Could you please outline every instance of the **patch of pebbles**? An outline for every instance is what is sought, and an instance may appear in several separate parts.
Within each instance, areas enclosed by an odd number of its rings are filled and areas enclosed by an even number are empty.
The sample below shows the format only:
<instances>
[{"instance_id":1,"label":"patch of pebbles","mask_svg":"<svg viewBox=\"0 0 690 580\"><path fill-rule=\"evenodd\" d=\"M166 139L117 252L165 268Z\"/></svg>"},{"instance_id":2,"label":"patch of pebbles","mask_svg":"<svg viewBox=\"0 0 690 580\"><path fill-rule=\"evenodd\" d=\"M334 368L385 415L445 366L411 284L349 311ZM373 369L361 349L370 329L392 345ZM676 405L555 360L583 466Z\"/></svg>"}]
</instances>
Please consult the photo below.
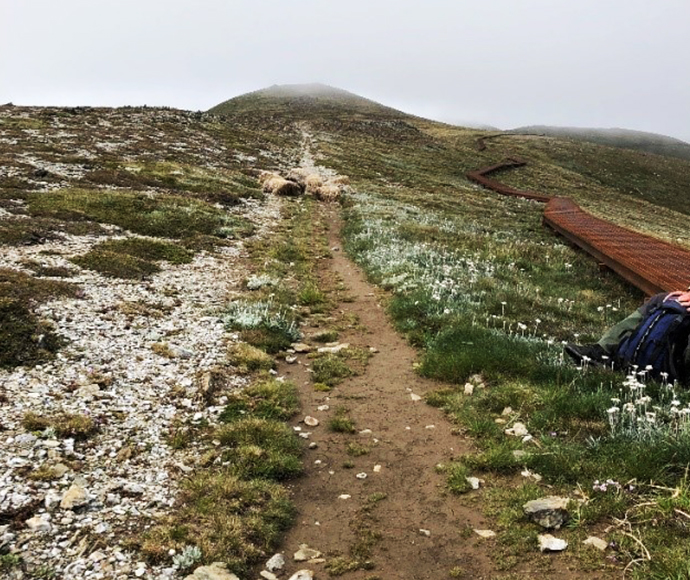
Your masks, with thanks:
<instances>
[{"instance_id":1,"label":"patch of pebbles","mask_svg":"<svg viewBox=\"0 0 690 580\"><path fill-rule=\"evenodd\" d=\"M214 254L198 253L193 263L180 266L163 265L163 270L149 281L135 282L107 278L72 265L66 258L85 252L102 238L69 236L37 246L3 248L0 267L21 269L21 260L34 259L48 266L68 266L78 272L71 280L83 289L83 297L50 302L37 309L41 316L52 321L58 333L70 340L52 362L34 367L0 371L0 391L7 399L0 406L0 534L1 548L20 555L31 570L43 566L54 571L57 578L127 579L132 578L165 579L185 576L169 563L149 567L120 543L128 534L145 529L174 505L180 477L194 470L201 453L194 441L187 450L173 450L166 441L172 424L206 421L213 425L223 407L223 397L207 403L198 391L198 375L224 361L227 344L237 337L226 332L217 314L233 288L238 286L245 274L239 266L242 252L241 241ZM23 416L30 411L49 416L59 412L85 414L97 421L99 432L87 440L58 439L53 432L29 433L21 425ZM260 235L278 224L280 200L271 198L265 202L247 201L236 210L256 222ZM51 468L58 479L47 481L31 479L30 474L40 467ZM171 347L172 359L153 353L152 344L164 342ZM127 309L127 304L154 305L151 312ZM230 388L241 389L246 380L238 376L232 377Z\"/></svg>"}]
</instances>

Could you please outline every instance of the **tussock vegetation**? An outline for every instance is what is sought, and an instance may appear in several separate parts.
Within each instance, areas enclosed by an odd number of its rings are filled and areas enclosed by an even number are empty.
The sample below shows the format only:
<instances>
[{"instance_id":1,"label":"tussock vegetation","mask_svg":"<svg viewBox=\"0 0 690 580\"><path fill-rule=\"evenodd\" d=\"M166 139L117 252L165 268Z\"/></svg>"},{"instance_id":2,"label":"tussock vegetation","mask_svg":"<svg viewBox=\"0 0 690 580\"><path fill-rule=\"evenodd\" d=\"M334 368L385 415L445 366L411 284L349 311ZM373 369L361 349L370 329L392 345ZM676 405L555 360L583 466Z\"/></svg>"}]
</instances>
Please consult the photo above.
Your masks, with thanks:
<instances>
[{"instance_id":1,"label":"tussock vegetation","mask_svg":"<svg viewBox=\"0 0 690 580\"><path fill-rule=\"evenodd\" d=\"M44 280L13 270L0 268L0 367L10 368L21 365L32 365L49 360L65 342L55 331L51 323L38 318L33 311L35 305L54 299L65 297L76 297L79 286L64 281Z\"/></svg>"},{"instance_id":2,"label":"tussock vegetation","mask_svg":"<svg viewBox=\"0 0 690 580\"><path fill-rule=\"evenodd\" d=\"M232 237L246 232L247 225L228 215L221 210L199 200L173 195L153 195L149 193L112 190L62 189L30 195L28 202L29 211L35 216L59 219L70 221L82 221L87 220L111 224L141 235L172 238L182 238L198 234L213 235L221 238Z\"/></svg>"},{"instance_id":3,"label":"tussock vegetation","mask_svg":"<svg viewBox=\"0 0 690 580\"><path fill-rule=\"evenodd\" d=\"M165 261L175 264L191 263L194 253L175 244L146 238L128 238L117 240L109 240L96 245L86 254L72 258L72 262L81 267L93 270L107 276L128 279L143 279L160 271L160 267L156 262Z\"/></svg>"},{"instance_id":4,"label":"tussock vegetation","mask_svg":"<svg viewBox=\"0 0 690 580\"><path fill-rule=\"evenodd\" d=\"M294 516L294 511L285 488L273 482L260 479L245 481L221 469L198 474L184 481L177 513L167 525L157 526L147 533L140 545L142 553L153 561L163 561L168 558L168 552L172 547L182 551L186 545L195 545L201 549L204 561L210 562L221 561L227 562L229 569L239 574L248 572L248 563L255 563L274 550L282 531L289 526Z\"/></svg>"},{"instance_id":5,"label":"tussock vegetation","mask_svg":"<svg viewBox=\"0 0 690 580\"><path fill-rule=\"evenodd\" d=\"M284 421L292 417L299 408L294 384L264 377L259 379L242 392L232 395L220 418L223 424L210 433L211 438L220 442L219 448L209 452L203 463L208 467L198 470L183 482L176 509L166 521L138 537L130 537L130 543L152 561L165 561L171 548L181 552L190 546L197 546L203 562L225 561L236 574L246 574L251 565L268 557L279 541L281 533L291 524L295 513L287 490L279 483L301 473L302 442ZM171 435L170 444L177 448L187 447L198 433L180 424Z\"/></svg>"},{"instance_id":6,"label":"tussock vegetation","mask_svg":"<svg viewBox=\"0 0 690 580\"><path fill-rule=\"evenodd\" d=\"M228 362L250 376L252 383L240 392L224 393L228 400L219 416L220 426L206 430L187 425L176 425L171 431L170 444L180 448L189 447L199 438L218 441L204 456L201 467L185 481L175 513L166 522L131 540L132 545L152 561L165 561L171 548L180 552L193 546L201 550L200 562L225 561L234 573L246 576L253 565L266 560L276 549L282 533L291 523L295 515L285 483L302 474L302 441L286 423L299 410L297 387L291 382L274 379L269 373L274 365L273 353L281 351L300 338L298 323L302 315L299 311L298 297L305 278L302 273L314 276L315 257L324 253L324 245L316 231L318 226L313 219L314 206L311 201L286 200L285 215L287 225L275 232L276 245L269 240L251 240L252 264L258 270L248 279L246 292L226 309L223 315L228 330L239 331L241 338L253 344L241 342L228 347ZM294 261L293 267L273 258L274 247L291 256Z\"/></svg>"},{"instance_id":7,"label":"tussock vegetation","mask_svg":"<svg viewBox=\"0 0 690 580\"><path fill-rule=\"evenodd\" d=\"M295 414L299 407L299 401L295 385L288 381L278 381L272 378L266 378L255 383L241 392L232 395L220 417L220 421L229 422L247 416L252 416L263 419L287 420Z\"/></svg>"},{"instance_id":8,"label":"tussock vegetation","mask_svg":"<svg viewBox=\"0 0 690 580\"><path fill-rule=\"evenodd\" d=\"M87 439L96 433L98 429L97 424L93 418L87 415L70 413L62 413L51 416L45 416L32 412L27 412L22 419L22 425L27 431L42 432L50 430L57 436L63 438L74 438L80 440Z\"/></svg>"}]
</instances>

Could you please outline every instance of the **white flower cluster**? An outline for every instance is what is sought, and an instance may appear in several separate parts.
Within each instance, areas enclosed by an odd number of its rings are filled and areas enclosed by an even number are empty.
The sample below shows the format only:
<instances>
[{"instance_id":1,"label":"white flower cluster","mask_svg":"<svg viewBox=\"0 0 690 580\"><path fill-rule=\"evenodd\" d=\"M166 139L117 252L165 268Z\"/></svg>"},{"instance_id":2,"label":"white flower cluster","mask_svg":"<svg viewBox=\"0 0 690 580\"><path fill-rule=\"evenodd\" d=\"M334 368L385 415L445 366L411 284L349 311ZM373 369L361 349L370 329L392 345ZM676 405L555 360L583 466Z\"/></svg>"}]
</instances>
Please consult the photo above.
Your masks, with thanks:
<instances>
[{"instance_id":1,"label":"white flower cluster","mask_svg":"<svg viewBox=\"0 0 690 580\"><path fill-rule=\"evenodd\" d=\"M383 286L398 292L425 290L434 304L432 314L450 314L466 310L472 299L469 291L481 278L494 278L495 266L492 257L487 257L481 250L470 253L446 247L433 241L411 241L395 226L411 222L418 226L432 226L437 230L447 234L461 235L473 229L472 224L454 221L430 211L425 211L391 200L382 200L362 193L353 195L357 198L357 207L367 209L358 215L364 221L361 230L352 237L352 242L367 249L360 251L358 257L367 269L380 277Z\"/></svg>"},{"instance_id":2,"label":"white flower cluster","mask_svg":"<svg viewBox=\"0 0 690 580\"><path fill-rule=\"evenodd\" d=\"M607 411L608 420L613 434L639 438L644 438L659 435L678 434L690 432L690 404L684 407L675 395L675 385L667 383L662 384L662 390L656 405L652 405L653 399L647 394L644 380L650 368L639 371L635 368L623 381L622 398L611 398L613 405Z\"/></svg>"},{"instance_id":3,"label":"white flower cluster","mask_svg":"<svg viewBox=\"0 0 690 580\"><path fill-rule=\"evenodd\" d=\"M283 310L275 307L271 301L261 302L250 302L239 299L231 304L223 317L223 321L228 328L238 329L253 329L261 327L269 329L280 330L294 342L300 339L301 333L296 322Z\"/></svg>"}]
</instances>

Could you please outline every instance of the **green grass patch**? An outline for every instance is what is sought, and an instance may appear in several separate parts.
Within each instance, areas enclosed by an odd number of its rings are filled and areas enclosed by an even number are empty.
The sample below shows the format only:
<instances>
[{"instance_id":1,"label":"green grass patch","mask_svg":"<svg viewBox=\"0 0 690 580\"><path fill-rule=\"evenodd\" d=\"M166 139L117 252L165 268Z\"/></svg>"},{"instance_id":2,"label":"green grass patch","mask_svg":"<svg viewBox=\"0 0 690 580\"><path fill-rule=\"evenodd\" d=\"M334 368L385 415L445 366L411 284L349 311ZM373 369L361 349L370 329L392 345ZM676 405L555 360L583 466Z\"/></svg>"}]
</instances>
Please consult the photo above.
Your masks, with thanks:
<instances>
[{"instance_id":1,"label":"green grass patch","mask_svg":"<svg viewBox=\"0 0 690 580\"><path fill-rule=\"evenodd\" d=\"M331 353L320 356L312 361L312 378L315 383L321 383L332 387L340 383L344 379L353 375L355 373L346 363L339 354L329 354Z\"/></svg>"},{"instance_id":2,"label":"green grass patch","mask_svg":"<svg viewBox=\"0 0 690 580\"><path fill-rule=\"evenodd\" d=\"M239 419L220 427L216 433L216 437L223 447L223 458L231 464L229 469L239 477L246 480L257 478L279 481L299 475L302 471L301 455L303 446L290 427L276 421L251 417Z\"/></svg>"},{"instance_id":3,"label":"green grass patch","mask_svg":"<svg viewBox=\"0 0 690 580\"><path fill-rule=\"evenodd\" d=\"M338 340L339 334L336 330L325 330L316 333L311 336L311 340L321 343L325 343L334 342Z\"/></svg>"},{"instance_id":4,"label":"green grass patch","mask_svg":"<svg viewBox=\"0 0 690 580\"><path fill-rule=\"evenodd\" d=\"M353 442L348 442L346 445L346 450L347 454L353 457L358 457L366 455L370 453L371 451L370 447Z\"/></svg>"},{"instance_id":5,"label":"green grass patch","mask_svg":"<svg viewBox=\"0 0 690 580\"><path fill-rule=\"evenodd\" d=\"M133 192L106 190L63 189L50 192L37 193L30 196L28 206L33 216L48 217L69 221L82 221L86 220L112 224L138 234L159 237L182 238L199 234L216 236L222 238L234 237L246 232L246 222L227 215L225 212L199 200L173 195L154 195Z\"/></svg>"},{"instance_id":6,"label":"green grass patch","mask_svg":"<svg viewBox=\"0 0 690 580\"><path fill-rule=\"evenodd\" d=\"M272 357L268 354L260 349L245 343L232 344L228 351L228 361L233 365L237 367L244 372L266 371L270 370L274 367L275 363Z\"/></svg>"},{"instance_id":7,"label":"green grass patch","mask_svg":"<svg viewBox=\"0 0 690 580\"><path fill-rule=\"evenodd\" d=\"M261 479L246 481L227 470L216 469L208 471L203 470L182 481L175 512L165 524L155 526L133 542L145 557L154 562L169 562L169 549L176 549L179 553L189 544L201 549L204 564L223 560L235 574L247 574L250 566L266 559L277 547L283 532L289 527L294 519L295 511L290 501L288 491L279 484Z\"/></svg>"},{"instance_id":8,"label":"green grass patch","mask_svg":"<svg viewBox=\"0 0 690 580\"><path fill-rule=\"evenodd\" d=\"M338 407L335 411L334 415L328 422L328 428L333 432L350 434L354 434L356 431L354 422L348 415L348 410L344 407Z\"/></svg>"},{"instance_id":9,"label":"green grass patch","mask_svg":"<svg viewBox=\"0 0 690 580\"><path fill-rule=\"evenodd\" d=\"M273 378L268 378L255 383L238 393L231 395L227 404L219 417L220 421L229 423L250 416L265 419L271 419L281 421L285 421L292 417L299 408L299 400L296 386L291 381L279 381Z\"/></svg>"}]
</instances>

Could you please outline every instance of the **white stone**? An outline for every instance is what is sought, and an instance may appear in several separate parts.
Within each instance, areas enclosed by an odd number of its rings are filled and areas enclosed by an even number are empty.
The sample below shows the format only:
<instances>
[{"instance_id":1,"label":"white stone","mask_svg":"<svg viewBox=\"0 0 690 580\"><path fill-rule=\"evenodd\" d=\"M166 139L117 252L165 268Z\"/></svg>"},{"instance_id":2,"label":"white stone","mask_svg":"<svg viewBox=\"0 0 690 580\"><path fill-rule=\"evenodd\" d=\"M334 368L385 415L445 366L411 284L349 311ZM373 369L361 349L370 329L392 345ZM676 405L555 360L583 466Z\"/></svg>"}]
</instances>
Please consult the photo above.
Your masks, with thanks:
<instances>
[{"instance_id":1,"label":"white stone","mask_svg":"<svg viewBox=\"0 0 690 580\"><path fill-rule=\"evenodd\" d=\"M89 501L89 499L85 488L74 482L71 487L66 491L60 503L60 508L70 510L86 505Z\"/></svg>"},{"instance_id":2,"label":"white stone","mask_svg":"<svg viewBox=\"0 0 690 580\"><path fill-rule=\"evenodd\" d=\"M423 400L422 399L422 397L416 394L412 393L410 393L410 396L411 400L415 402Z\"/></svg>"},{"instance_id":3,"label":"white stone","mask_svg":"<svg viewBox=\"0 0 690 580\"><path fill-rule=\"evenodd\" d=\"M193 574L185 577L185 580L239 580L239 578L234 574L228 571L225 563L217 562L207 566L202 566L196 569Z\"/></svg>"},{"instance_id":4,"label":"white stone","mask_svg":"<svg viewBox=\"0 0 690 580\"><path fill-rule=\"evenodd\" d=\"M480 484L481 480L479 478L475 477L466 477L466 480L474 490L476 490L480 488Z\"/></svg>"},{"instance_id":5,"label":"white stone","mask_svg":"<svg viewBox=\"0 0 690 580\"><path fill-rule=\"evenodd\" d=\"M52 527L49 520L50 516L47 514L43 514L41 515L35 516L25 521L26 526L31 530L35 532L47 533L51 531Z\"/></svg>"},{"instance_id":6,"label":"white stone","mask_svg":"<svg viewBox=\"0 0 690 580\"><path fill-rule=\"evenodd\" d=\"M539 548L541 552L550 551L562 551L566 549L569 543L565 540L561 539L555 537L550 534L542 534L538 536Z\"/></svg>"},{"instance_id":7,"label":"white stone","mask_svg":"<svg viewBox=\"0 0 690 580\"><path fill-rule=\"evenodd\" d=\"M468 382L464 386L464 394L469 396L473 394L475 388L473 384Z\"/></svg>"},{"instance_id":8,"label":"white stone","mask_svg":"<svg viewBox=\"0 0 690 580\"><path fill-rule=\"evenodd\" d=\"M496 532L492 530L484 529L474 529L473 531L478 535L483 538L492 538L496 536Z\"/></svg>"},{"instance_id":9,"label":"white stone","mask_svg":"<svg viewBox=\"0 0 690 580\"><path fill-rule=\"evenodd\" d=\"M338 499L345 500L352 498L350 494L342 494L338 496Z\"/></svg>"},{"instance_id":10,"label":"white stone","mask_svg":"<svg viewBox=\"0 0 690 580\"><path fill-rule=\"evenodd\" d=\"M350 347L349 343L340 343L342 344L337 344L330 346L326 346L318 348L318 353L329 353L334 354L346 349Z\"/></svg>"},{"instance_id":11,"label":"white stone","mask_svg":"<svg viewBox=\"0 0 690 580\"><path fill-rule=\"evenodd\" d=\"M307 425L311 427L314 427L319 425L319 420L311 416L306 416L303 421Z\"/></svg>"},{"instance_id":12,"label":"white stone","mask_svg":"<svg viewBox=\"0 0 690 580\"><path fill-rule=\"evenodd\" d=\"M601 551L605 551L608 547L608 543L604 540L598 537L594 536L590 536L582 542L583 544L592 546Z\"/></svg>"},{"instance_id":13,"label":"white stone","mask_svg":"<svg viewBox=\"0 0 690 580\"><path fill-rule=\"evenodd\" d=\"M355 478L362 480L367 478L367 474L364 472L363 472L356 474Z\"/></svg>"},{"instance_id":14,"label":"white stone","mask_svg":"<svg viewBox=\"0 0 690 580\"><path fill-rule=\"evenodd\" d=\"M431 535L431 531L427 529L421 529L420 527L419 532L420 534L426 536L426 537L430 537Z\"/></svg>"},{"instance_id":15,"label":"white stone","mask_svg":"<svg viewBox=\"0 0 690 580\"><path fill-rule=\"evenodd\" d=\"M265 567L268 571L273 572L280 570L285 566L286 561L284 556L282 553L278 553L273 556L266 562Z\"/></svg>"},{"instance_id":16,"label":"white stone","mask_svg":"<svg viewBox=\"0 0 690 580\"><path fill-rule=\"evenodd\" d=\"M298 551L294 553L293 557L295 561L305 561L312 560L321 556L321 552L317 550L311 548L306 544L301 544Z\"/></svg>"},{"instance_id":17,"label":"white stone","mask_svg":"<svg viewBox=\"0 0 690 580\"><path fill-rule=\"evenodd\" d=\"M382 466L379 464L375 464L373 468L373 472L377 473L381 472Z\"/></svg>"},{"instance_id":18,"label":"white stone","mask_svg":"<svg viewBox=\"0 0 690 580\"><path fill-rule=\"evenodd\" d=\"M520 422L515 422L512 428L506 429L505 433L509 435L519 437L523 437L529 434L528 430L524 424Z\"/></svg>"},{"instance_id":19,"label":"white stone","mask_svg":"<svg viewBox=\"0 0 690 580\"><path fill-rule=\"evenodd\" d=\"M288 580L313 580L315 574L310 570L304 569L300 570L291 576Z\"/></svg>"}]
</instances>

